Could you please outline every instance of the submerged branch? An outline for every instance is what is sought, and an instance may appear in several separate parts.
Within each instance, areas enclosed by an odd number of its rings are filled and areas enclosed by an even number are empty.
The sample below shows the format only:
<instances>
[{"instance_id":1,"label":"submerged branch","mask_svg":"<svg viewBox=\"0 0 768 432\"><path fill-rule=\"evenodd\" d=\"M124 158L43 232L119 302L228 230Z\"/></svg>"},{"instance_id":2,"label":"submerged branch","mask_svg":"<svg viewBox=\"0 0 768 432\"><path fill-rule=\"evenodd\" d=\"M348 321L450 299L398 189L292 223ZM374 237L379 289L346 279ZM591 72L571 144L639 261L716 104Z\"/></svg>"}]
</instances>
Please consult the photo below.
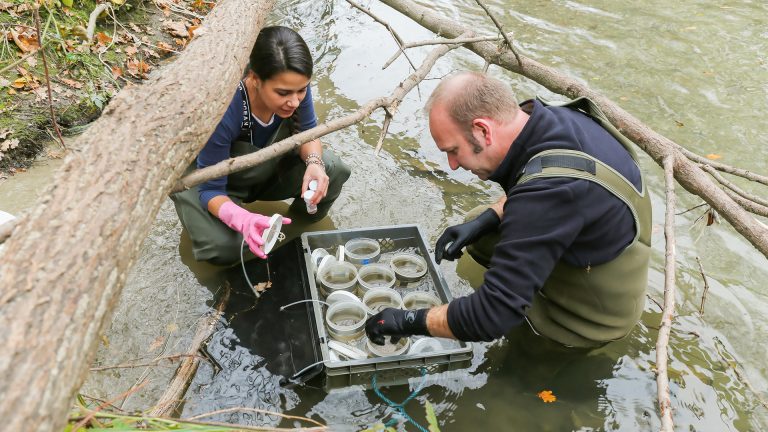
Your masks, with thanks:
<instances>
[{"instance_id":1,"label":"submerged branch","mask_svg":"<svg viewBox=\"0 0 768 432\"><path fill-rule=\"evenodd\" d=\"M664 231L665 235L665 271L664 304L656 347L657 379L657 395L662 425L660 430L670 432L674 431L669 385L669 380L667 372L668 347L672 321L675 311L675 289L676 261L674 228L675 206L676 198L674 190L674 158L670 155L665 158L664 163L666 206Z\"/></svg>"},{"instance_id":2,"label":"submerged branch","mask_svg":"<svg viewBox=\"0 0 768 432\"><path fill-rule=\"evenodd\" d=\"M700 305L699 310L699 314L703 316L704 306L709 288L708 281L700 259L697 255L696 260L704 283L704 287L703 291Z\"/></svg>"}]
</instances>

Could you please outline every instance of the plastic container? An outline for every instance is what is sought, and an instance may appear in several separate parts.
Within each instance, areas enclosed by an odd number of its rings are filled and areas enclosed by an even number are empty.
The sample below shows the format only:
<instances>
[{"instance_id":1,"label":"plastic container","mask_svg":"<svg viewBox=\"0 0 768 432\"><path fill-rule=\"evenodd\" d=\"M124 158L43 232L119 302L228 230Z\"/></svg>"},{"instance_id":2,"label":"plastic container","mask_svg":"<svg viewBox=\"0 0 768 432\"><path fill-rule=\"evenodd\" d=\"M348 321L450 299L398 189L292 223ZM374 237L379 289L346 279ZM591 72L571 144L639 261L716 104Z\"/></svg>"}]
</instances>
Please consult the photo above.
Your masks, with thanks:
<instances>
[{"instance_id":1,"label":"plastic container","mask_svg":"<svg viewBox=\"0 0 768 432\"><path fill-rule=\"evenodd\" d=\"M359 302L343 301L331 305L326 312L325 319L329 334L334 339L344 342L358 339L364 335L365 325L367 314L366 308Z\"/></svg>"},{"instance_id":2,"label":"plastic container","mask_svg":"<svg viewBox=\"0 0 768 432\"><path fill-rule=\"evenodd\" d=\"M390 260L390 265L396 276L399 281L407 283L419 281L420 279L424 277L428 269L426 260L420 256L414 253L396 253Z\"/></svg>"},{"instance_id":3,"label":"plastic container","mask_svg":"<svg viewBox=\"0 0 768 432\"><path fill-rule=\"evenodd\" d=\"M430 293L422 291L416 291L406 294L403 298L403 307L406 309L411 310L434 307L442 304L441 300L436 296Z\"/></svg>"},{"instance_id":4,"label":"plastic container","mask_svg":"<svg viewBox=\"0 0 768 432\"><path fill-rule=\"evenodd\" d=\"M358 284L360 288L360 294L363 295L370 290L374 288L392 288L397 280L394 272L388 265L375 263L361 266L358 270Z\"/></svg>"},{"instance_id":5,"label":"plastic container","mask_svg":"<svg viewBox=\"0 0 768 432\"><path fill-rule=\"evenodd\" d=\"M321 262L324 257L329 256L329 254L327 250L323 248L315 248L310 255L311 259L311 263L313 274L317 274L318 269Z\"/></svg>"},{"instance_id":6,"label":"plastic container","mask_svg":"<svg viewBox=\"0 0 768 432\"><path fill-rule=\"evenodd\" d=\"M364 265L378 261L381 251L379 242L373 239L363 237L350 239L344 246L347 260L357 265Z\"/></svg>"},{"instance_id":7,"label":"plastic container","mask_svg":"<svg viewBox=\"0 0 768 432\"><path fill-rule=\"evenodd\" d=\"M378 357L398 356L408 352L410 345L410 339L406 337L399 340L396 344L392 344L389 337L385 337L385 345L376 345L366 338L366 348L373 356Z\"/></svg>"},{"instance_id":8,"label":"plastic container","mask_svg":"<svg viewBox=\"0 0 768 432\"><path fill-rule=\"evenodd\" d=\"M412 342L408 352L409 355L412 355L430 353L439 352L444 350L443 344L438 340L434 338L428 337L423 337Z\"/></svg>"},{"instance_id":9,"label":"plastic container","mask_svg":"<svg viewBox=\"0 0 768 432\"><path fill-rule=\"evenodd\" d=\"M318 271L318 281L320 284L320 290L326 297L335 291L340 290L348 291L354 293L357 281L357 269L352 263L344 262L332 261L333 258L329 256L332 260L327 260L326 266L321 263L321 267Z\"/></svg>"},{"instance_id":10,"label":"plastic container","mask_svg":"<svg viewBox=\"0 0 768 432\"><path fill-rule=\"evenodd\" d=\"M365 293L362 302L370 315L373 315L388 307L402 309L403 302L401 295L393 289L389 288L373 288Z\"/></svg>"},{"instance_id":11,"label":"plastic container","mask_svg":"<svg viewBox=\"0 0 768 432\"><path fill-rule=\"evenodd\" d=\"M274 214L270 219L268 228L263 231L261 236L264 241L262 249L265 254L269 254L278 240L281 238L281 229L283 220L282 216L278 214Z\"/></svg>"},{"instance_id":12,"label":"plastic container","mask_svg":"<svg viewBox=\"0 0 768 432\"><path fill-rule=\"evenodd\" d=\"M328 343L328 348L333 352L348 359L355 360L362 360L368 358L368 354L364 351L351 345L343 343L338 341L330 340Z\"/></svg>"},{"instance_id":13,"label":"plastic container","mask_svg":"<svg viewBox=\"0 0 768 432\"><path fill-rule=\"evenodd\" d=\"M362 304L362 300L354 294L348 291L338 290L340 291L335 291L329 294L325 301L329 306L339 302L348 301L357 302Z\"/></svg>"},{"instance_id":14,"label":"plastic container","mask_svg":"<svg viewBox=\"0 0 768 432\"><path fill-rule=\"evenodd\" d=\"M307 213L310 214L315 214L317 211L317 206L311 203L311 201L314 196L315 192L317 188L317 180L311 180L308 185L308 189L304 192L303 199L305 200Z\"/></svg>"}]
</instances>

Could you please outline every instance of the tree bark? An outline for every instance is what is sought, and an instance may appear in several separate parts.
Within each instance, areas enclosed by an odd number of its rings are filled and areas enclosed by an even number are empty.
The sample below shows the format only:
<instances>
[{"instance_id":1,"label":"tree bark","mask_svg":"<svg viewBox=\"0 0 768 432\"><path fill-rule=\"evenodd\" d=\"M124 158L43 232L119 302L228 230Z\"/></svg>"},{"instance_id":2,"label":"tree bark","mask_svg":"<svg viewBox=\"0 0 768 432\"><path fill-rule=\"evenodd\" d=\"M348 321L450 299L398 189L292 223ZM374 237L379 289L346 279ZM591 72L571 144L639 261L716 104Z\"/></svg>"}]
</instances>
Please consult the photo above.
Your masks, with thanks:
<instances>
[{"instance_id":1,"label":"tree bark","mask_svg":"<svg viewBox=\"0 0 768 432\"><path fill-rule=\"evenodd\" d=\"M256 37L274 0L221 0L203 24L207 31L194 39L178 59L144 85L125 88L74 146L79 149L69 155L50 186L27 216L22 219L0 251L0 344L4 351L0 359L0 413L4 430L62 430L73 395L80 388L94 355L97 336L118 298L129 270L167 194L214 129L226 109Z\"/></svg>"},{"instance_id":2,"label":"tree bark","mask_svg":"<svg viewBox=\"0 0 768 432\"><path fill-rule=\"evenodd\" d=\"M510 51L499 53L496 44L489 42L477 42L464 45L489 62L526 77L555 92L570 98L586 96L596 103L615 126L626 136L634 142L660 166L667 155L674 156L674 172L676 181L688 191L700 197L714 208L743 236L768 258L768 230L760 224L704 173L698 165L692 162L682 153L679 145L649 128L609 99L580 82L552 68L543 65L520 54L520 65ZM430 9L416 4L408 0L380 0L385 4L441 36L454 38L465 32L467 28L444 17Z\"/></svg>"}]
</instances>

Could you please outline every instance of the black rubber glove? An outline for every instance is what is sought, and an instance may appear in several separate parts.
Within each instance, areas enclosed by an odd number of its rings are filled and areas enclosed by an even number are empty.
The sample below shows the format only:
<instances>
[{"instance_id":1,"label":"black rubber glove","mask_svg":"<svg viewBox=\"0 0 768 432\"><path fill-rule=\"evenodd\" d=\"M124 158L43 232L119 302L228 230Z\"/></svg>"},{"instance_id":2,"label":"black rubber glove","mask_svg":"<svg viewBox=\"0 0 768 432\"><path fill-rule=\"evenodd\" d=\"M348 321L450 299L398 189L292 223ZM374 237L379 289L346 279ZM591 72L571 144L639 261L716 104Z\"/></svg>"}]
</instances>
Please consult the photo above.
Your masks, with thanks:
<instances>
[{"instance_id":1,"label":"black rubber glove","mask_svg":"<svg viewBox=\"0 0 768 432\"><path fill-rule=\"evenodd\" d=\"M385 308L380 312L369 318L366 322L365 330L368 337L371 342L378 345L384 345L385 341L384 336L389 335L392 343L397 343L401 337L407 337L413 335L423 335L428 336L426 320L428 309L406 310L391 308Z\"/></svg>"},{"instance_id":2,"label":"black rubber glove","mask_svg":"<svg viewBox=\"0 0 768 432\"><path fill-rule=\"evenodd\" d=\"M468 222L461 224L448 227L437 240L435 250L435 260L439 264L443 258L452 261L461 257L463 248L468 245L473 243L486 234L495 230L500 225L500 219L497 213L491 207L482 213L476 218Z\"/></svg>"}]
</instances>

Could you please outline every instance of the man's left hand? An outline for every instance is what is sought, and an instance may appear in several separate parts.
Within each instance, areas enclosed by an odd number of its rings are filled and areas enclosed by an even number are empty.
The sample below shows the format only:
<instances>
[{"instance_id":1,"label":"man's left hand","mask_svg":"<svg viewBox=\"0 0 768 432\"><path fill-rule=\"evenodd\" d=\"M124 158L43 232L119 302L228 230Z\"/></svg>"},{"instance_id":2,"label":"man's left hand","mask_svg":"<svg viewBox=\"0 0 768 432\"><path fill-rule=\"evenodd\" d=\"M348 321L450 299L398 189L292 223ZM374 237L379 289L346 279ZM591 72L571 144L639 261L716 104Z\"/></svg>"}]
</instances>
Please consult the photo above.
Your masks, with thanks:
<instances>
[{"instance_id":1,"label":"man's left hand","mask_svg":"<svg viewBox=\"0 0 768 432\"><path fill-rule=\"evenodd\" d=\"M384 336L391 335L391 343L397 343L403 337L407 337L413 335L429 335L426 321L428 309L408 310L404 310L392 308L386 308L366 321L365 331L370 341L378 345L384 345L385 341Z\"/></svg>"}]
</instances>

